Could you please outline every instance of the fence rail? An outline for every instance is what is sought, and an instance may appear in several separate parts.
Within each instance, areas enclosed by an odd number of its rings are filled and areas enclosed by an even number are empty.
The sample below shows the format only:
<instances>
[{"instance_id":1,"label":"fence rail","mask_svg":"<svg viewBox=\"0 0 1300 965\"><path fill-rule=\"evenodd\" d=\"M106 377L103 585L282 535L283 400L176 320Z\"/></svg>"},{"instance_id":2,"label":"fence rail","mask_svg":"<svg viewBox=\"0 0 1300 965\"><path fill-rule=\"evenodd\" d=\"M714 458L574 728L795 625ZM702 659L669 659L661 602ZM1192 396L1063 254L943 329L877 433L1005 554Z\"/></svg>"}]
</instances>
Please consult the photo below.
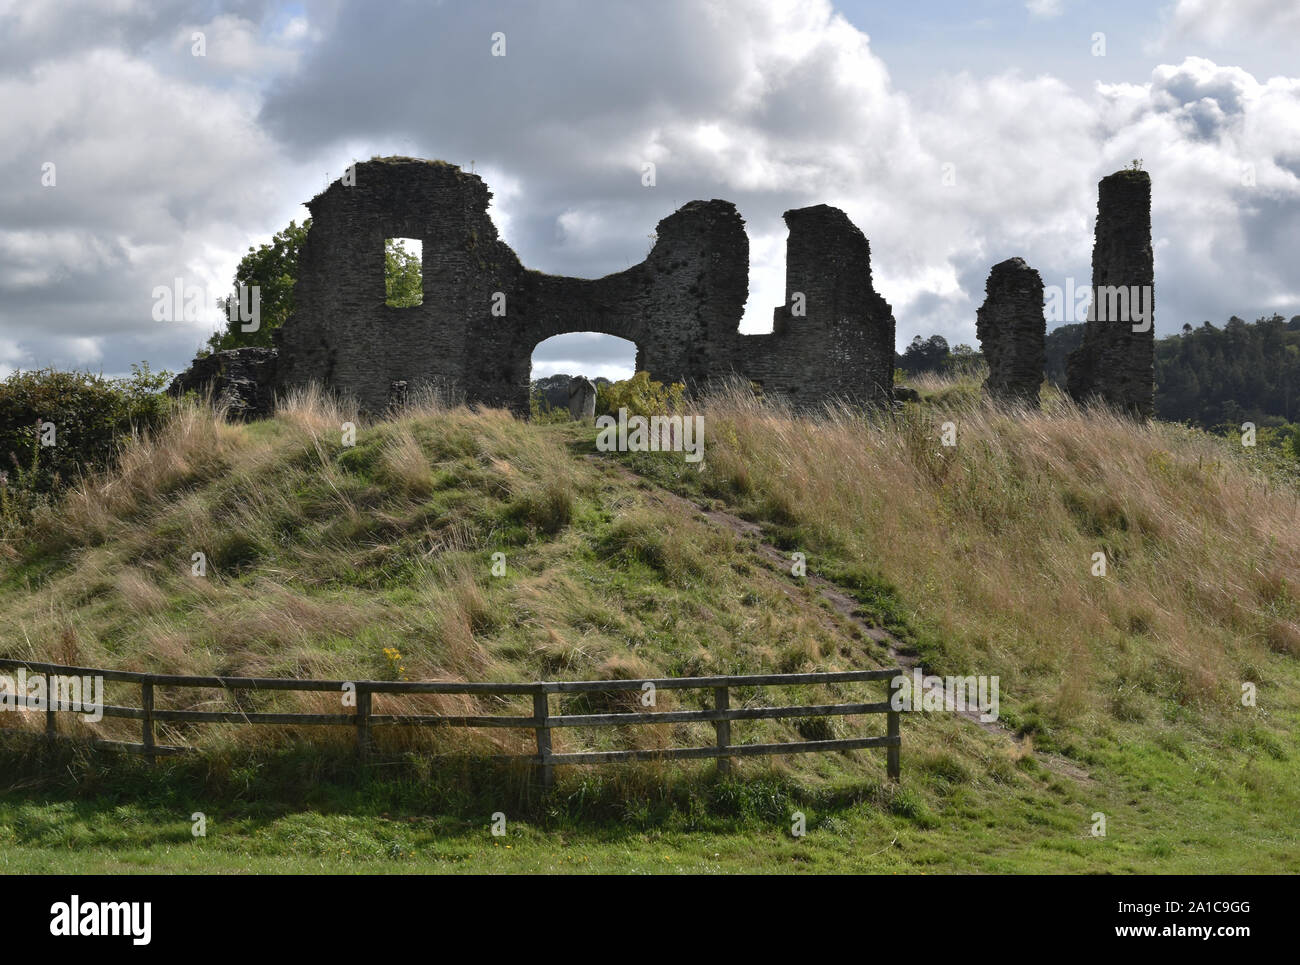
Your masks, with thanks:
<instances>
[{"instance_id":1,"label":"fence rail","mask_svg":"<svg viewBox=\"0 0 1300 965\"><path fill-rule=\"evenodd\" d=\"M891 708L901 669L812 673L512 683L427 681L309 680L281 678L170 675L93 669L0 657L0 670L23 670L50 678L96 678L139 685L140 707L103 704L103 716L141 721L141 743L103 742L148 757L186 752L188 747L156 743L154 726L160 722L196 722L262 725L353 726L356 730L358 751L363 759L370 754L374 726L426 726L533 729L538 752L513 758L533 762L543 787L552 785L554 766L640 760L687 759L717 759L720 772L729 772L731 758L851 750L880 747L887 750L887 777L899 780L901 740L898 711ZM154 695L156 687L262 691L330 692L355 696L355 713L329 714L175 710L155 708ZM552 749L551 732L554 728L671 724L684 722L708 722L714 725L716 741L712 746L555 753ZM885 714L887 733L883 736L757 744L734 744L731 735L731 721L864 715ZM550 695L599 692L643 691L650 687L656 690L713 690L712 710L584 714L551 714ZM374 713L375 694L532 695L532 716L489 716ZM730 698L733 688L866 682L889 681L889 699L878 702L730 708ZM14 695L15 705L46 711L46 736L58 737L56 713L60 711L48 686L45 699Z\"/></svg>"}]
</instances>

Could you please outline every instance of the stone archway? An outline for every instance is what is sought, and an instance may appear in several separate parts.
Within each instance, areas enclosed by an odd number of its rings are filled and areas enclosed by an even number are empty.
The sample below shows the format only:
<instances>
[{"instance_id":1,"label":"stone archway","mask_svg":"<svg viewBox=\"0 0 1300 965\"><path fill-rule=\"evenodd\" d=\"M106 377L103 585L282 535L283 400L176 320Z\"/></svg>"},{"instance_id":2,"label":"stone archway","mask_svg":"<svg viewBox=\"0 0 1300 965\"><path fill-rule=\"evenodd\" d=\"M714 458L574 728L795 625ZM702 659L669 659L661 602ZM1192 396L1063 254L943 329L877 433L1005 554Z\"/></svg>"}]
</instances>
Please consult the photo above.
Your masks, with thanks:
<instances>
[{"instance_id":1,"label":"stone archway","mask_svg":"<svg viewBox=\"0 0 1300 965\"><path fill-rule=\"evenodd\" d=\"M692 387L735 375L762 382L765 392L808 405L836 398L860 402L886 402L892 389L894 322L889 305L871 287L869 243L840 210L823 205L787 211L787 306L800 305L802 313L780 306L772 334L741 335L738 329L748 292L748 239L735 205L719 200L690 202L657 224L657 242L645 262L599 279L569 278L528 270L499 238L487 211L490 193L481 179L447 163L407 158L379 158L356 166L352 185L336 182L308 203L313 222L301 252L293 315L276 334L279 389L314 381L352 395L368 410L382 410L396 381L413 388L433 383L470 402L527 411L532 350L548 337L569 332L596 331L627 339L640 347L638 366L659 381L681 381ZM397 236L421 239L424 257L423 304L397 310L383 304L383 239Z\"/></svg>"},{"instance_id":2,"label":"stone archway","mask_svg":"<svg viewBox=\"0 0 1300 965\"><path fill-rule=\"evenodd\" d=\"M551 336L534 346L530 358L531 365L529 377L531 394L539 394L550 407L562 409L569 404L570 380L582 377L597 385L602 378L611 382L630 377L638 369L637 360L641 353L639 347L631 341L602 333L582 332ZM588 355L588 361L577 361L579 355ZM594 339L580 339L575 336L594 336Z\"/></svg>"}]
</instances>

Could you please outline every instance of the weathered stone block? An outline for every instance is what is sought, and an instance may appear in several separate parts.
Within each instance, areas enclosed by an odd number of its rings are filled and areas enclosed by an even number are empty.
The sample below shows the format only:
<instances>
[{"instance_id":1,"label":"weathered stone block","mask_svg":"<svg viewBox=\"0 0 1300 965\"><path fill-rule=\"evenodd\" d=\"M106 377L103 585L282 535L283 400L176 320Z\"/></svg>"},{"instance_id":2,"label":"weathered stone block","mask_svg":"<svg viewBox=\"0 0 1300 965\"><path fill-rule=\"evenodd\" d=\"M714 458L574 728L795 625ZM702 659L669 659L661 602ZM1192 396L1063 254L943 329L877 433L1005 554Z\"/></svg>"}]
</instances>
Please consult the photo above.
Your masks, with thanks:
<instances>
[{"instance_id":1,"label":"weathered stone block","mask_svg":"<svg viewBox=\"0 0 1300 965\"><path fill-rule=\"evenodd\" d=\"M261 347L250 347L216 352L196 360L187 371L178 375L167 389L170 394L178 396L192 390L202 394L210 391L214 405L225 408L229 419L240 421L269 417L274 409L277 362L276 349Z\"/></svg>"},{"instance_id":2,"label":"weathered stone block","mask_svg":"<svg viewBox=\"0 0 1300 965\"><path fill-rule=\"evenodd\" d=\"M593 422L595 417L596 395L596 386L586 378L578 378L571 381L569 388L568 407L571 419L577 421Z\"/></svg>"},{"instance_id":3,"label":"weathered stone block","mask_svg":"<svg viewBox=\"0 0 1300 965\"><path fill-rule=\"evenodd\" d=\"M1150 214L1151 202L1151 176L1142 170L1122 170L1101 180L1092 264L1092 301L1082 343L1067 359L1067 391L1079 402L1096 400L1145 419L1154 412L1154 288Z\"/></svg>"},{"instance_id":4,"label":"weathered stone block","mask_svg":"<svg viewBox=\"0 0 1300 965\"><path fill-rule=\"evenodd\" d=\"M990 371L984 387L995 400L1038 407L1040 387L1045 372L1045 331L1043 285L1040 274L1018 257L1004 261L993 267L986 283L986 299L977 312L976 330Z\"/></svg>"}]
</instances>

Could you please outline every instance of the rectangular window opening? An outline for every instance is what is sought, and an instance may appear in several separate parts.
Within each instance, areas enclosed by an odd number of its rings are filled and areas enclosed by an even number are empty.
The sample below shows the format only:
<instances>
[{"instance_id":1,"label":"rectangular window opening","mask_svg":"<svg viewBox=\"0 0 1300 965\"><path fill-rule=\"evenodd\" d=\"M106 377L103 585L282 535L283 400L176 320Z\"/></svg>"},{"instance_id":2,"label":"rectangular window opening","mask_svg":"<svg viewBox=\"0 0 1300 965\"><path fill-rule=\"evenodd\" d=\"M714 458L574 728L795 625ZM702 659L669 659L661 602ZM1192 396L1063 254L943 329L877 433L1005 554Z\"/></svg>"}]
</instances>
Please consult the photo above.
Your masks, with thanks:
<instances>
[{"instance_id":1,"label":"rectangular window opening","mask_svg":"<svg viewBox=\"0 0 1300 965\"><path fill-rule=\"evenodd\" d=\"M389 238L384 241L385 287L385 305L396 308L413 307L422 304L423 297L422 282L422 240L409 238Z\"/></svg>"}]
</instances>

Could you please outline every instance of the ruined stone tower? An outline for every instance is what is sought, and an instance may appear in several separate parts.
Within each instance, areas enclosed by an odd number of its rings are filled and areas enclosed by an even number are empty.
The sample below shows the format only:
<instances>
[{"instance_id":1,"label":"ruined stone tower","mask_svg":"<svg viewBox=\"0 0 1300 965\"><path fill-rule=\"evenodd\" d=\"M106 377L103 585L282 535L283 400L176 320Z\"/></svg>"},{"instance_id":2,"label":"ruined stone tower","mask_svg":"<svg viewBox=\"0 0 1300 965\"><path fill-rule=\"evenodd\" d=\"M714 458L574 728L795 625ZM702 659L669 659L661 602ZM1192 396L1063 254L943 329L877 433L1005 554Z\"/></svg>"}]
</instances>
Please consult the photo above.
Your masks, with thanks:
<instances>
[{"instance_id":1,"label":"ruined stone tower","mask_svg":"<svg viewBox=\"0 0 1300 965\"><path fill-rule=\"evenodd\" d=\"M748 293L748 241L742 219L731 202L692 201L658 223L656 243L645 261L625 271L592 280L549 275L526 269L498 235L487 211L490 193L481 179L447 163L408 158L380 158L356 165L352 186L337 181L308 203L313 221L300 255L294 314L276 334L278 389L314 381L354 396L368 410L386 407L396 383L412 390L432 385L462 400L527 412L532 351L540 341L561 333L591 331L627 338L637 345L637 367L661 382L684 381L692 389L733 375L761 383L764 392L807 406L838 398L854 402L884 403L891 399L895 324L889 304L872 289L868 241L840 210L823 205L788 211L787 305L778 309L772 334L744 335L737 331ZM423 304L398 309L385 305L384 240L397 237L418 238L423 246Z\"/></svg>"},{"instance_id":2,"label":"ruined stone tower","mask_svg":"<svg viewBox=\"0 0 1300 965\"><path fill-rule=\"evenodd\" d=\"M783 217L789 229L786 258L786 303L774 310L773 335L743 335L733 339L733 351L744 357L743 373L763 385L764 389L799 402L819 402L836 397L853 401L887 402L891 400L895 346L895 324L890 305L873 288L868 240L842 211L826 204L786 211Z\"/></svg>"},{"instance_id":3,"label":"ruined stone tower","mask_svg":"<svg viewBox=\"0 0 1300 965\"><path fill-rule=\"evenodd\" d=\"M1149 418L1154 410L1154 296L1151 233L1151 182L1148 173L1138 170L1122 170L1100 180L1092 269L1092 302L1081 345L1067 359L1067 391L1077 401L1099 400L1136 416Z\"/></svg>"},{"instance_id":4,"label":"ruined stone tower","mask_svg":"<svg viewBox=\"0 0 1300 965\"><path fill-rule=\"evenodd\" d=\"M986 283L986 299L977 312L976 330L990 371L984 386L991 397L999 401L1038 407L1040 387L1045 371L1045 321L1043 305L1043 283L1038 272L1016 256L994 266Z\"/></svg>"}]
</instances>

